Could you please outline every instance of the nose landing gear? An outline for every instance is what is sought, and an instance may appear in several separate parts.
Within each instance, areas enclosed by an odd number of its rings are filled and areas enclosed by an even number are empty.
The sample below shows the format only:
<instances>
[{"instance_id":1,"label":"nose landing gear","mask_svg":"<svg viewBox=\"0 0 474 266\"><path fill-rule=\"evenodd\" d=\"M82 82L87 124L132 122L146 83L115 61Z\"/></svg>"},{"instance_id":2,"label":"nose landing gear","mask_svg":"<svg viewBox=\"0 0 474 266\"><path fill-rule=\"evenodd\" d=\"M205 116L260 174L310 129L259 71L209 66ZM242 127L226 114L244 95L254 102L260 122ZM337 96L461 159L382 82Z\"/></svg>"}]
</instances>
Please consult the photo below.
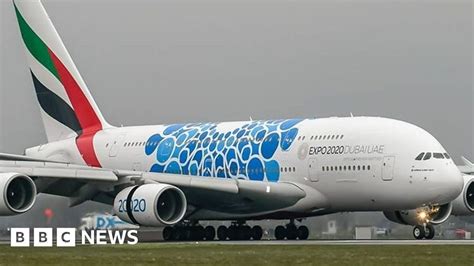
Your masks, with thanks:
<instances>
[{"instance_id":1,"label":"nose landing gear","mask_svg":"<svg viewBox=\"0 0 474 266\"><path fill-rule=\"evenodd\" d=\"M416 225L413 230L413 234L414 238L419 240L424 239L433 239L435 235L435 230L433 225L429 223L425 223L427 224L420 225Z\"/></svg>"}]
</instances>

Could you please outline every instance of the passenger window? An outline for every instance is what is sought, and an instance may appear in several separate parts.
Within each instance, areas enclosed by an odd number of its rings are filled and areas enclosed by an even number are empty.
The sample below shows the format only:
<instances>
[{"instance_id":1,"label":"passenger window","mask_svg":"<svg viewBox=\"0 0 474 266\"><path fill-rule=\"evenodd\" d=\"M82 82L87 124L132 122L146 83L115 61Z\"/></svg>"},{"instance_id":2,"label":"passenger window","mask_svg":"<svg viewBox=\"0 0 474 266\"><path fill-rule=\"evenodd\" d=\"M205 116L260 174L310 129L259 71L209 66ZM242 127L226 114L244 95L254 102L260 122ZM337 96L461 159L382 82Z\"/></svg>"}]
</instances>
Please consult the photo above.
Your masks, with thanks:
<instances>
[{"instance_id":1,"label":"passenger window","mask_svg":"<svg viewBox=\"0 0 474 266\"><path fill-rule=\"evenodd\" d=\"M420 159L421 161L425 153L423 152L419 154L419 155L414 159L419 161Z\"/></svg>"},{"instance_id":2,"label":"passenger window","mask_svg":"<svg viewBox=\"0 0 474 266\"><path fill-rule=\"evenodd\" d=\"M437 159L444 159L444 157L442 153L433 153L433 157Z\"/></svg>"},{"instance_id":3,"label":"passenger window","mask_svg":"<svg viewBox=\"0 0 474 266\"><path fill-rule=\"evenodd\" d=\"M431 153L429 152L427 152L424 157L423 160L429 160L431 157Z\"/></svg>"},{"instance_id":4,"label":"passenger window","mask_svg":"<svg viewBox=\"0 0 474 266\"><path fill-rule=\"evenodd\" d=\"M366 165L362 166L362 170L365 170L365 166Z\"/></svg>"},{"instance_id":5,"label":"passenger window","mask_svg":"<svg viewBox=\"0 0 474 266\"><path fill-rule=\"evenodd\" d=\"M344 171L346 171L346 166L344 166Z\"/></svg>"},{"instance_id":6,"label":"passenger window","mask_svg":"<svg viewBox=\"0 0 474 266\"><path fill-rule=\"evenodd\" d=\"M293 172L296 172L296 168L294 166L293 168Z\"/></svg>"},{"instance_id":7,"label":"passenger window","mask_svg":"<svg viewBox=\"0 0 474 266\"><path fill-rule=\"evenodd\" d=\"M444 153L445 158L447 159L451 159L451 157L447 154L449 153Z\"/></svg>"},{"instance_id":8,"label":"passenger window","mask_svg":"<svg viewBox=\"0 0 474 266\"><path fill-rule=\"evenodd\" d=\"M370 165L368 165L367 168L367 170L370 170Z\"/></svg>"},{"instance_id":9,"label":"passenger window","mask_svg":"<svg viewBox=\"0 0 474 266\"><path fill-rule=\"evenodd\" d=\"M357 168L357 170L361 171L359 170L361 170L360 164Z\"/></svg>"}]
</instances>

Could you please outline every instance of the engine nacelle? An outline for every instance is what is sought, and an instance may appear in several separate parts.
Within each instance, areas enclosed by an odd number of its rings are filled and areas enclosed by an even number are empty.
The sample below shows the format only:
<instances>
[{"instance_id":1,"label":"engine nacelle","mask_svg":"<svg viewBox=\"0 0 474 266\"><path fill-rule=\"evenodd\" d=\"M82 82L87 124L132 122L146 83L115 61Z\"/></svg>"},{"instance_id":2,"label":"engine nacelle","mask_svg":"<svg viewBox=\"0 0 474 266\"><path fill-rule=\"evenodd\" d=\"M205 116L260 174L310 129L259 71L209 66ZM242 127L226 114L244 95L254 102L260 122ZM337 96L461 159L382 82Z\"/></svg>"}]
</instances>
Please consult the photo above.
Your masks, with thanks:
<instances>
[{"instance_id":1,"label":"engine nacelle","mask_svg":"<svg viewBox=\"0 0 474 266\"><path fill-rule=\"evenodd\" d=\"M462 193L452 202L453 204L453 209L452 214L455 215L461 216L472 215L474 214L474 176L470 175L464 175L464 187Z\"/></svg>"},{"instance_id":2,"label":"engine nacelle","mask_svg":"<svg viewBox=\"0 0 474 266\"><path fill-rule=\"evenodd\" d=\"M26 212L31 209L34 204L36 197L37 192L35 184L31 178L25 175L20 174L16 173L0 173L0 190L1 194L0 201L0 215L4 216L20 214Z\"/></svg>"},{"instance_id":3,"label":"engine nacelle","mask_svg":"<svg viewBox=\"0 0 474 266\"><path fill-rule=\"evenodd\" d=\"M185 215L187 207L187 203L185 195L179 188L166 184L146 184L144 185L127 187L118 193L114 201L114 212L119 218L129 223L146 226L155 226L172 225L178 223Z\"/></svg>"},{"instance_id":4,"label":"engine nacelle","mask_svg":"<svg viewBox=\"0 0 474 266\"><path fill-rule=\"evenodd\" d=\"M443 223L448 219L451 214L453 207L451 203L450 203L439 206L433 206L421 207L413 210L393 211L388 212L384 212L385 217L389 220L400 224L411 225L420 225L424 223L439 224Z\"/></svg>"}]
</instances>

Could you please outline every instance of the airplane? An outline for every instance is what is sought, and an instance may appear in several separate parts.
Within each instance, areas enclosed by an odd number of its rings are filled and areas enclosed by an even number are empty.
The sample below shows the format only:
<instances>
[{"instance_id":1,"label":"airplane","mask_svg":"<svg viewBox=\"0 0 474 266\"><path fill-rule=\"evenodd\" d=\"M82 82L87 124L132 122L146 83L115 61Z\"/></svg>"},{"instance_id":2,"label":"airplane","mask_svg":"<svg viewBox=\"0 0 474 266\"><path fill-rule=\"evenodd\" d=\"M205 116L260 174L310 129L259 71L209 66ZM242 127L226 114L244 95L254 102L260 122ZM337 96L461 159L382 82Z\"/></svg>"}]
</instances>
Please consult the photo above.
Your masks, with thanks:
<instances>
[{"instance_id":1,"label":"airplane","mask_svg":"<svg viewBox=\"0 0 474 266\"><path fill-rule=\"evenodd\" d=\"M68 197L71 207L90 201L111 205L116 215L126 222L142 226L164 226L163 235L164 240L225 240L262 239L262 228L258 225L250 227L246 221L268 219L289 220L288 224L275 227L276 239L307 239L309 235L308 227L297 224L304 218L340 212L384 211L395 213L399 210L427 208L431 211L428 223L451 209L451 202L462 192L464 183L460 172L440 143L428 132L412 124L392 119L377 117L355 117L228 122L217 123L213 122L148 126L114 127L105 120L42 4L39 0L14 0L13 2L48 142L42 145L26 149L24 155L0 154L0 189L4 195L0 200L0 215L13 215L27 212L33 205L38 193ZM231 226L201 226L199 221L231 221Z\"/></svg>"}]
</instances>

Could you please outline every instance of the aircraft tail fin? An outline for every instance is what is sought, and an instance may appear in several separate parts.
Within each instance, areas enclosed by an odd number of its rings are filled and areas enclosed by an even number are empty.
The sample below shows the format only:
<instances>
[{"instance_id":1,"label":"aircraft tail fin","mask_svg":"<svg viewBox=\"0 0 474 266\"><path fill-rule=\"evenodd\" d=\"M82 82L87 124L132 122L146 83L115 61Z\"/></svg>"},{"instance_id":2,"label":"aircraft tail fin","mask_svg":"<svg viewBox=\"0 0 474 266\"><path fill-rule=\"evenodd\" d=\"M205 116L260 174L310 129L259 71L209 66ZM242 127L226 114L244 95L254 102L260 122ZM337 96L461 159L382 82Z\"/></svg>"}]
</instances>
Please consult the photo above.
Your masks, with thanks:
<instances>
[{"instance_id":1,"label":"aircraft tail fin","mask_svg":"<svg viewBox=\"0 0 474 266\"><path fill-rule=\"evenodd\" d=\"M56 141L76 136L92 134L110 126L105 120L68 52L42 4L40 0L14 0L13 2L22 38L23 39L34 86L40 107L46 134L49 142Z\"/></svg>"}]
</instances>

